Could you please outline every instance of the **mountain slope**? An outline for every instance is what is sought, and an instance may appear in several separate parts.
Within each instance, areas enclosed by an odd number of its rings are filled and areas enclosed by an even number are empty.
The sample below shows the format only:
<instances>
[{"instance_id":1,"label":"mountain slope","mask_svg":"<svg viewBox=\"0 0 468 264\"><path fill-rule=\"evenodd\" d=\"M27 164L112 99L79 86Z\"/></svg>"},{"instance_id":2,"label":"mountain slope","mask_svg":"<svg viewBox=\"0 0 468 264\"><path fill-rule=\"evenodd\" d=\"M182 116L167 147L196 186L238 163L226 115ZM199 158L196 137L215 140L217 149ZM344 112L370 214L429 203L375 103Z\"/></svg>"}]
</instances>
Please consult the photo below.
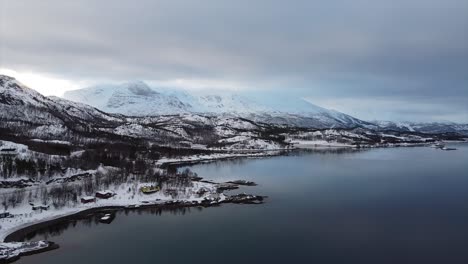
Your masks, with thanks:
<instances>
[{"instance_id":1,"label":"mountain slope","mask_svg":"<svg viewBox=\"0 0 468 264\"><path fill-rule=\"evenodd\" d=\"M49 149L52 153L61 153L78 149L95 148L102 145L123 148L140 148L145 151L150 148L156 147L159 154L167 155L208 151L270 150L287 148L292 145L284 139L294 139L310 141L330 144L330 142L350 146L382 146L404 144L425 144L436 140L445 139L445 135L428 135L409 132L377 131L365 128L306 128L295 126L281 126L241 117L234 113L213 114L209 115L186 113L171 115L145 116L130 116L106 113L91 106L54 97L45 97L10 77L0 75L0 140L10 141L38 148L42 151ZM307 119L316 127L316 122L322 125L332 125L326 123L329 118L333 122L346 117L335 113L329 116L322 112L317 118L312 113L307 117L290 114L278 117L274 111L268 118L285 118L287 122L302 122ZM130 92L138 95L154 93L139 87ZM461 139L456 135L450 135L449 139ZM262 120L268 119L263 115ZM259 114L252 116L258 118Z\"/></svg>"},{"instance_id":2,"label":"mountain slope","mask_svg":"<svg viewBox=\"0 0 468 264\"><path fill-rule=\"evenodd\" d=\"M137 142L175 147L192 147L197 144L212 148L269 148L282 145L284 136L295 131L312 131L332 128L336 131L340 130L340 122L360 128L354 129L347 127L347 131L354 131L358 134L364 133L373 135L370 139L374 142L379 142L381 131L385 134L389 131L396 131L398 135L423 133L430 134L453 132L467 131L467 125L449 124L412 124L412 128L404 127L399 127L392 129L389 123L381 123L379 127L332 111L316 108L316 112L309 112L307 117L304 113L287 113L276 111L248 113L230 113L212 114L184 113L172 115L148 116L129 116L107 113L88 105L54 97L46 97L20 83L13 78L0 75L0 133L3 139L14 137L26 140L58 140L75 144L84 145L100 142ZM135 87L128 90L134 94L141 95L154 94L143 87ZM179 100L183 105L188 106L186 102ZM276 124L289 124L287 126ZM310 127L305 129L299 127Z\"/></svg>"},{"instance_id":3,"label":"mountain slope","mask_svg":"<svg viewBox=\"0 0 468 264\"><path fill-rule=\"evenodd\" d=\"M88 105L66 101L60 98L54 97L46 97L35 91L23 85L11 77L0 75L0 104L2 117L15 118L19 120L40 124L42 122L47 122L61 120L60 124L69 120L91 122L98 123L119 120L116 116L110 115ZM43 118L27 112L32 109L41 110L43 114L47 113L49 115Z\"/></svg>"},{"instance_id":4,"label":"mountain slope","mask_svg":"<svg viewBox=\"0 0 468 264\"><path fill-rule=\"evenodd\" d=\"M381 121L374 121L378 125L380 130L406 131L409 132L418 132L431 134L444 133L457 133L468 136L468 124L459 124L451 122L433 122L429 123L413 122L403 122Z\"/></svg>"},{"instance_id":5,"label":"mountain slope","mask_svg":"<svg viewBox=\"0 0 468 264\"><path fill-rule=\"evenodd\" d=\"M153 90L142 82L129 82L124 84L115 86L111 85L93 87L66 92L64 98L72 101L84 103L91 105L106 112L113 113L119 113L127 115L138 115L136 116L148 115L148 113L154 113L158 115L167 114L172 114L187 113L191 107L180 101L177 97L161 93Z\"/></svg>"},{"instance_id":6,"label":"mountain slope","mask_svg":"<svg viewBox=\"0 0 468 264\"><path fill-rule=\"evenodd\" d=\"M212 114L246 118L261 122L284 125L320 128L329 128L338 127L342 128L365 127L374 127L372 124L333 110L326 109L312 104L302 99L298 99L290 103L291 107L286 108L266 106L244 96L230 93L216 94L193 94L186 91L171 89L152 89L142 82L134 82L118 85L98 86L66 92L64 98L78 102L86 103L107 112L139 116L151 116L169 114L191 113Z\"/></svg>"},{"instance_id":7,"label":"mountain slope","mask_svg":"<svg viewBox=\"0 0 468 264\"><path fill-rule=\"evenodd\" d=\"M0 75L0 131L3 139L12 137L23 141L52 140L59 140L74 145L78 144L83 145L100 142L136 142L169 146L173 148L182 147L190 147L195 144L209 145L213 147L251 148L249 147L276 148L282 147L281 136L267 132L276 128L269 125L256 123L236 117L206 116L187 113L188 114L169 115L146 117L134 117L117 114L108 114L88 105L54 97L46 97L27 87L10 77ZM223 140L237 136L242 136L243 140L224 142ZM145 94L149 91L143 90L142 89L130 91L135 94Z\"/></svg>"}]
</instances>

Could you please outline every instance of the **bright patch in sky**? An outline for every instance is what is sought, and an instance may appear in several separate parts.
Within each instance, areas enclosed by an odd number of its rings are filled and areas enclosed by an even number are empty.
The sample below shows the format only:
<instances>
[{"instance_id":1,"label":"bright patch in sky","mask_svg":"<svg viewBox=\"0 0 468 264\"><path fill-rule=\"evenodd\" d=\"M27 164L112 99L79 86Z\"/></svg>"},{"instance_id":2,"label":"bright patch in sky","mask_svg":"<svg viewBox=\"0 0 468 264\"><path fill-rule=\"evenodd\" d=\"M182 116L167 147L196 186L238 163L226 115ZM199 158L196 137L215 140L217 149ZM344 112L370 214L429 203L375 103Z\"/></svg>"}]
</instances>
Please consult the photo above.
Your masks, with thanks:
<instances>
[{"instance_id":1,"label":"bright patch in sky","mask_svg":"<svg viewBox=\"0 0 468 264\"><path fill-rule=\"evenodd\" d=\"M36 90L42 94L48 96L52 95L57 96L62 96L65 91L68 90L78 89L84 87L79 84L63 79L52 77L48 75L44 75L28 72L18 72L10 69L0 68L0 74L7 75L15 78L22 83L27 86Z\"/></svg>"},{"instance_id":2,"label":"bright patch in sky","mask_svg":"<svg viewBox=\"0 0 468 264\"><path fill-rule=\"evenodd\" d=\"M13 77L25 85L47 96L62 96L65 91L73 90L88 87L99 83L99 81L90 82L86 81L80 81L78 82L59 78L49 75L30 72L20 72L13 70L4 68L0 68L0 74L1 74ZM181 88L191 90L215 90L238 91L246 87L246 84L242 84L233 82L222 81L206 79L172 79L174 80L154 81L150 80L145 81L151 86L158 87L168 87ZM116 81L105 81L102 83L113 83Z\"/></svg>"}]
</instances>

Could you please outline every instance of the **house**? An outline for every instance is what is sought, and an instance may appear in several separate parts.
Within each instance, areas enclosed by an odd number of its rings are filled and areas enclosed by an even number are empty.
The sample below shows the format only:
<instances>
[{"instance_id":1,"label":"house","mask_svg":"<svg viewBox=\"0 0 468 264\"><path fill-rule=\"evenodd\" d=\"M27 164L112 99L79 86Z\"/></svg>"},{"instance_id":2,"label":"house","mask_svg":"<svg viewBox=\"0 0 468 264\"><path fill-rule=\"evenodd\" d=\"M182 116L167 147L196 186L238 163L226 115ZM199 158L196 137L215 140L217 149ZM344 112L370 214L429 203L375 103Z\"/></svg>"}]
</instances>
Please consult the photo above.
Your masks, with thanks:
<instances>
[{"instance_id":1,"label":"house","mask_svg":"<svg viewBox=\"0 0 468 264\"><path fill-rule=\"evenodd\" d=\"M32 208L32 210L47 210L49 209L49 205L33 205Z\"/></svg>"},{"instance_id":2,"label":"house","mask_svg":"<svg viewBox=\"0 0 468 264\"><path fill-rule=\"evenodd\" d=\"M4 148L0 149L0 155L5 156L13 156L17 155L17 152L15 148Z\"/></svg>"},{"instance_id":3,"label":"house","mask_svg":"<svg viewBox=\"0 0 468 264\"><path fill-rule=\"evenodd\" d=\"M81 198L81 202L85 204L85 203L89 203L94 202L96 201L95 197L91 196L86 196Z\"/></svg>"},{"instance_id":4,"label":"house","mask_svg":"<svg viewBox=\"0 0 468 264\"><path fill-rule=\"evenodd\" d=\"M114 192L109 190L104 190L106 191L100 191L96 192L96 195L95 195L97 198L106 199L110 198L116 195Z\"/></svg>"},{"instance_id":5,"label":"house","mask_svg":"<svg viewBox=\"0 0 468 264\"><path fill-rule=\"evenodd\" d=\"M8 218L13 216L7 211L0 213L0 219L3 218Z\"/></svg>"},{"instance_id":6,"label":"house","mask_svg":"<svg viewBox=\"0 0 468 264\"><path fill-rule=\"evenodd\" d=\"M159 191L161 187L152 185L150 186L144 186L140 187L140 191L145 194L151 194Z\"/></svg>"}]
</instances>

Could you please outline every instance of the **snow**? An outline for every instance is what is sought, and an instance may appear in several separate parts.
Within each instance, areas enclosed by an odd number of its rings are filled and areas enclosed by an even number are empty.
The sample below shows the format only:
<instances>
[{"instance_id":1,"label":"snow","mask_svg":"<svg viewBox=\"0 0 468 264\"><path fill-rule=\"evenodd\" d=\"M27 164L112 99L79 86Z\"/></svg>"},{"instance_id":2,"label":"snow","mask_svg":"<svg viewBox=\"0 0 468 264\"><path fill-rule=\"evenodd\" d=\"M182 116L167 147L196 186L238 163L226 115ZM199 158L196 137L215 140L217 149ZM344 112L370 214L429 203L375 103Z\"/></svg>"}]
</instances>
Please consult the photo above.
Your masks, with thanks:
<instances>
[{"instance_id":1,"label":"snow","mask_svg":"<svg viewBox=\"0 0 468 264\"><path fill-rule=\"evenodd\" d=\"M45 137L57 137L61 135L67 131L67 128L61 125L42 125L33 130L33 134L37 135L41 135Z\"/></svg>"},{"instance_id":2,"label":"snow","mask_svg":"<svg viewBox=\"0 0 468 264\"><path fill-rule=\"evenodd\" d=\"M206 150L207 148L207 146L202 144L192 144L191 147L191 149L193 149Z\"/></svg>"},{"instance_id":3,"label":"snow","mask_svg":"<svg viewBox=\"0 0 468 264\"><path fill-rule=\"evenodd\" d=\"M99 191L96 193L103 194L115 194L113 191L109 190L105 190L103 191Z\"/></svg>"},{"instance_id":4,"label":"snow","mask_svg":"<svg viewBox=\"0 0 468 264\"><path fill-rule=\"evenodd\" d=\"M368 125L368 123L337 111L323 108L313 104L303 98L295 98L291 100L282 100L281 104L275 104L269 105L239 94L230 92L216 93L196 92L167 87L150 87L142 81L135 81L122 84L107 84L65 92L64 98L74 101L88 104L109 113L118 113L133 116L152 116L156 115L191 114L227 115L231 117L241 117L263 122L314 127L353 127L357 125ZM186 116L188 121L195 116ZM252 124L242 124L250 126Z\"/></svg>"},{"instance_id":5,"label":"snow","mask_svg":"<svg viewBox=\"0 0 468 264\"><path fill-rule=\"evenodd\" d=\"M223 143L231 143L236 142L245 141L250 139L250 137L246 136L235 136L233 137L219 140L218 142Z\"/></svg>"},{"instance_id":6,"label":"snow","mask_svg":"<svg viewBox=\"0 0 468 264\"><path fill-rule=\"evenodd\" d=\"M14 98L19 97L23 97L23 102L30 105L41 106L42 101L38 100L34 100L34 98L40 98L44 99L46 98L36 91L29 88L20 83L14 78L8 76L0 75L0 96L5 97L9 97Z\"/></svg>"},{"instance_id":7,"label":"snow","mask_svg":"<svg viewBox=\"0 0 468 264\"><path fill-rule=\"evenodd\" d=\"M80 151L75 151L70 153L70 157L79 157L86 151L84 150L78 150Z\"/></svg>"},{"instance_id":8,"label":"snow","mask_svg":"<svg viewBox=\"0 0 468 264\"><path fill-rule=\"evenodd\" d=\"M186 121L188 121L195 122L205 124L209 124L211 123L209 118L205 116L192 114L186 114L181 117Z\"/></svg>"},{"instance_id":9,"label":"snow","mask_svg":"<svg viewBox=\"0 0 468 264\"><path fill-rule=\"evenodd\" d=\"M244 150L278 150L285 149L285 147L275 142L262 139L255 138L253 139L249 139L237 142L231 145L227 145L227 146L221 148L221 149L226 150L235 150L239 151Z\"/></svg>"},{"instance_id":10,"label":"snow","mask_svg":"<svg viewBox=\"0 0 468 264\"><path fill-rule=\"evenodd\" d=\"M48 140L36 139L32 139L30 140L36 142L40 142L56 144L71 145L71 143L67 141L59 140Z\"/></svg>"},{"instance_id":11,"label":"snow","mask_svg":"<svg viewBox=\"0 0 468 264\"><path fill-rule=\"evenodd\" d=\"M28 146L10 141L0 140L0 149L9 148L11 148L15 149L15 158L18 158L24 160L29 160L34 159L40 157L46 157L51 161L56 160L60 158L60 156L54 155L48 155L41 153L29 150ZM21 175L17 175L16 177L21 177Z\"/></svg>"},{"instance_id":12,"label":"snow","mask_svg":"<svg viewBox=\"0 0 468 264\"><path fill-rule=\"evenodd\" d=\"M111 215L110 214L106 214L105 216L100 219L103 220L107 220L111 218Z\"/></svg>"},{"instance_id":13,"label":"snow","mask_svg":"<svg viewBox=\"0 0 468 264\"><path fill-rule=\"evenodd\" d=\"M124 124L126 125L122 125L114 129L114 132L119 135L135 136L136 137L146 132L150 132L146 128L141 125L137 124Z\"/></svg>"},{"instance_id":14,"label":"snow","mask_svg":"<svg viewBox=\"0 0 468 264\"><path fill-rule=\"evenodd\" d=\"M217 126L226 126L237 129L249 130L253 130L258 128L259 127L251 122L239 119L234 118L230 117L232 118L226 117L228 118L220 118L216 123Z\"/></svg>"},{"instance_id":15,"label":"snow","mask_svg":"<svg viewBox=\"0 0 468 264\"><path fill-rule=\"evenodd\" d=\"M451 122L432 122L428 123L401 121L403 122L381 121L372 121L377 124L381 130L387 130L408 131L412 132L435 133L433 134L448 132L455 132L460 133L464 135L468 135L468 124L459 124Z\"/></svg>"},{"instance_id":16,"label":"snow","mask_svg":"<svg viewBox=\"0 0 468 264\"><path fill-rule=\"evenodd\" d=\"M177 97L167 94L163 94L152 89L143 82L139 81L129 82L118 85L103 85L65 92L64 98L74 101L88 104L110 113L124 113L131 116L160 115L163 114L186 113L190 111L186 110L189 106L180 101Z\"/></svg>"},{"instance_id":17,"label":"snow","mask_svg":"<svg viewBox=\"0 0 468 264\"><path fill-rule=\"evenodd\" d=\"M7 260L12 260L16 258L22 254L25 254L29 252L44 249L50 246L50 243L46 241L39 241L35 242L18 242L0 243L0 261Z\"/></svg>"},{"instance_id":18,"label":"snow","mask_svg":"<svg viewBox=\"0 0 468 264\"><path fill-rule=\"evenodd\" d=\"M15 149L16 153L19 155L26 155L24 154L28 152L28 146L27 146L23 144L16 143L9 141L0 140L0 149L11 148Z\"/></svg>"},{"instance_id":19,"label":"snow","mask_svg":"<svg viewBox=\"0 0 468 264\"><path fill-rule=\"evenodd\" d=\"M157 161L156 165L160 167L167 164L171 164L203 162L208 162L212 161L225 159L240 158L259 157L272 156L277 155L281 152L277 149L270 151L265 151L257 152L259 151L249 152L245 152L246 150L239 152L223 153L203 154L190 156L186 156L179 158L162 158Z\"/></svg>"},{"instance_id":20,"label":"snow","mask_svg":"<svg viewBox=\"0 0 468 264\"><path fill-rule=\"evenodd\" d=\"M115 192L116 195L108 199L98 199L94 202L85 204L78 202L77 204L58 209L51 206L48 210L31 210L31 206L26 199L19 205L8 210L15 217L0 219L0 240L4 240L7 235L15 231L34 224L59 218L89 209L112 206L123 206L156 204L161 204L172 201L178 201L201 202L206 198L210 198L212 194L217 194L216 184L201 182L192 182L192 186L186 187L180 187L185 190L179 192L176 198L165 194L163 186L162 190L151 194L144 194L139 191L140 187L147 185L147 183L141 183L130 182L114 187L111 192ZM200 195L198 191L202 189L209 191ZM221 200L225 200L225 195L219 193ZM92 196L85 196L82 198L95 198ZM0 190L0 195L6 191ZM29 190L30 186L24 189Z\"/></svg>"},{"instance_id":21,"label":"snow","mask_svg":"<svg viewBox=\"0 0 468 264\"><path fill-rule=\"evenodd\" d=\"M336 142L330 142L323 140L293 140L289 142L291 143L297 148L320 148L327 147L340 148L344 148L355 147L354 145Z\"/></svg>"}]
</instances>

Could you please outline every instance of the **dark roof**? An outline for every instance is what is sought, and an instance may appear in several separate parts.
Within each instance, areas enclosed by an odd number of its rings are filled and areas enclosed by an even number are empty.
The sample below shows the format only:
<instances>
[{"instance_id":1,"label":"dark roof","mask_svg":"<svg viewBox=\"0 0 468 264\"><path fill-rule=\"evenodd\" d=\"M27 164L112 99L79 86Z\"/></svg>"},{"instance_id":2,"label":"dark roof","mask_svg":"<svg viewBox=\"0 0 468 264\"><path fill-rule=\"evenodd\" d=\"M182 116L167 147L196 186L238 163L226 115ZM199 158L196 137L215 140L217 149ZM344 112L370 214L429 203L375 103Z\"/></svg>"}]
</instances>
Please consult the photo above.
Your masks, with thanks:
<instances>
[{"instance_id":1,"label":"dark roof","mask_svg":"<svg viewBox=\"0 0 468 264\"><path fill-rule=\"evenodd\" d=\"M0 151L16 151L16 149L14 148L2 148L4 149L0 149Z\"/></svg>"}]
</instances>

